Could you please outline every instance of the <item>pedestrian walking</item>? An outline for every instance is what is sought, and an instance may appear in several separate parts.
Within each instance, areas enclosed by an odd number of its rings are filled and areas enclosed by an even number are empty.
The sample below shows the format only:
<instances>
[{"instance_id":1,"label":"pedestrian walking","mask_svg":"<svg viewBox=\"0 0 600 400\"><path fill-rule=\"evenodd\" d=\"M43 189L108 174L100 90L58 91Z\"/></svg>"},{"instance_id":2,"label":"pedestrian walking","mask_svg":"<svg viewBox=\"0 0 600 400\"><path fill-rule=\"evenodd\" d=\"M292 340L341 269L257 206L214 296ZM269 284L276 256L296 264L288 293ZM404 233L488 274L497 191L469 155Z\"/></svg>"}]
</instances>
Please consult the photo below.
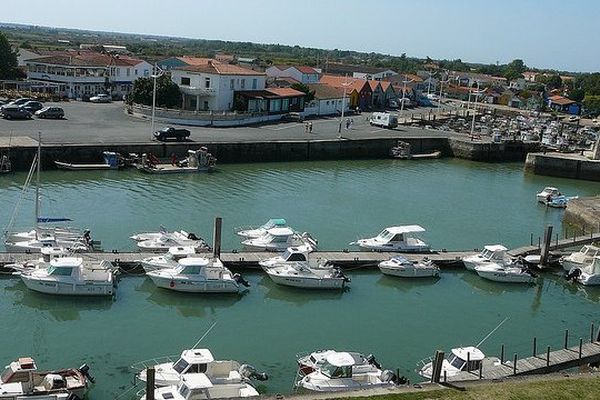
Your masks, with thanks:
<instances>
[{"instance_id":1,"label":"pedestrian walking","mask_svg":"<svg viewBox=\"0 0 600 400\"><path fill-rule=\"evenodd\" d=\"M350 118L349 123L349 128L352 128L353 126L353 120L354 119Z\"/></svg>"},{"instance_id":2,"label":"pedestrian walking","mask_svg":"<svg viewBox=\"0 0 600 400\"><path fill-rule=\"evenodd\" d=\"M346 119L345 124L345 129L348 130L350 125L350 120L348 119Z\"/></svg>"},{"instance_id":3,"label":"pedestrian walking","mask_svg":"<svg viewBox=\"0 0 600 400\"><path fill-rule=\"evenodd\" d=\"M312 133L313 127L313 126L312 122L309 122L309 133Z\"/></svg>"}]
</instances>

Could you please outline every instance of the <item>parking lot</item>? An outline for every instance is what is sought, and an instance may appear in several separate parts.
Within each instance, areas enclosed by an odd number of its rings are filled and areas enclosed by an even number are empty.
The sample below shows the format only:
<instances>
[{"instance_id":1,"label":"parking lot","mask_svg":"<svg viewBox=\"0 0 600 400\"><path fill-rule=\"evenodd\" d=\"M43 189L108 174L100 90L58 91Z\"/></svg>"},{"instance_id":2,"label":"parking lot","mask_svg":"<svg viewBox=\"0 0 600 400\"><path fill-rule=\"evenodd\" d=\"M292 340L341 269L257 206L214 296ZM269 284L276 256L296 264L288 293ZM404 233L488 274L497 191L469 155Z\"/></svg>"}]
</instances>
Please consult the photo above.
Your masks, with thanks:
<instances>
[{"instance_id":1,"label":"parking lot","mask_svg":"<svg viewBox=\"0 0 600 400\"><path fill-rule=\"evenodd\" d=\"M40 131L44 143L77 144L105 143L109 144L128 143L140 143L152 140L151 124L149 120L129 116L124 111L122 101L105 104L97 104L81 102L69 102L67 103L46 103L47 106L61 106L65 112L65 119L60 120L40 119L34 118L30 120L10 120L0 119L0 136L25 136L36 139ZM191 131L190 140L199 143L224 142L302 140L336 139L339 135L339 118L310 119L313 127L312 132L307 134L304 123L294 122L285 122L246 127L224 128L198 127L185 127ZM352 127L347 130L344 123L340 133L343 138L358 139L382 137L435 136L446 136L448 133L401 126L393 130L370 126L368 122L369 113L349 116L353 121ZM404 115L408 117L412 113L428 113L431 108L406 109ZM156 130L168 125L160 121L155 121Z\"/></svg>"}]
</instances>

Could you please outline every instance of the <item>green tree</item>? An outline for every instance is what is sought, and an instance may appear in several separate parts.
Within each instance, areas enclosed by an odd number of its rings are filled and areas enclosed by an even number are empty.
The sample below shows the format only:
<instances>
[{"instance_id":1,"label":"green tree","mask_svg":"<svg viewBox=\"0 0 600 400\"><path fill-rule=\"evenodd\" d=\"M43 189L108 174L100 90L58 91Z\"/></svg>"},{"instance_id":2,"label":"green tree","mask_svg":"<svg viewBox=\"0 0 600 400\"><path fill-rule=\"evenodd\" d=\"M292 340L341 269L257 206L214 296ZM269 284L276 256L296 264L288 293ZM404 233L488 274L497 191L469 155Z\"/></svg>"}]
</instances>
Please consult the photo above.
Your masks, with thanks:
<instances>
[{"instance_id":1,"label":"green tree","mask_svg":"<svg viewBox=\"0 0 600 400\"><path fill-rule=\"evenodd\" d=\"M505 67L504 72L504 77L510 80L518 79L523 77L522 73L526 71L526 67L522 59L515 59Z\"/></svg>"},{"instance_id":2,"label":"green tree","mask_svg":"<svg viewBox=\"0 0 600 400\"><path fill-rule=\"evenodd\" d=\"M177 84L171 81L170 76L166 75L163 75L157 79L156 106L171 108L181 105L181 93ZM150 106L152 105L153 89L153 78L139 78L134 82L134 86L130 98L133 103L141 104Z\"/></svg>"},{"instance_id":3,"label":"green tree","mask_svg":"<svg viewBox=\"0 0 600 400\"><path fill-rule=\"evenodd\" d=\"M295 83L290 86L291 88L305 93L306 94L305 98L305 102L307 103L311 102L314 98L315 94L314 90L311 91L309 87L305 84L301 83Z\"/></svg>"},{"instance_id":4,"label":"green tree","mask_svg":"<svg viewBox=\"0 0 600 400\"><path fill-rule=\"evenodd\" d=\"M536 78L536 82L540 83L545 84L547 89L550 90L562 88L563 84L561 77L557 74L554 74L549 76L543 75L538 75Z\"/></svg>"},{"instance_id":5,"label":"green tree","mask_svg":"<svg viewBox=\"0 0 600 400\"><path fill-rule=\"evenodd\" d=\"M4 34L0 32L0 79L14 79L19 76L17 57L17 52L13 50L10 44Z\"/></svg>"},{"instance_id":6,"label":"green tree","mask_svg":"<svg viewBox=\"0 0 600 400\"><path fill-rule=\"evenodd\" d=\"M583 107L585 108L586 112L590 113L592 115L600 115L600 96L586 96L583 100Z\"/></svg>"},{"instance_id":7,"label":"green tree","mask_svg":"<svg viewBox=\"0 0 600 400\"><path fill-rule=\"evenodd\" d=\"M574 101L579 102L580 102L584 99L585 95L585 91L583 89L579 88L578 89L574 89L570 91L569 92L568 98Z\"/></svg>"}]
</instances>

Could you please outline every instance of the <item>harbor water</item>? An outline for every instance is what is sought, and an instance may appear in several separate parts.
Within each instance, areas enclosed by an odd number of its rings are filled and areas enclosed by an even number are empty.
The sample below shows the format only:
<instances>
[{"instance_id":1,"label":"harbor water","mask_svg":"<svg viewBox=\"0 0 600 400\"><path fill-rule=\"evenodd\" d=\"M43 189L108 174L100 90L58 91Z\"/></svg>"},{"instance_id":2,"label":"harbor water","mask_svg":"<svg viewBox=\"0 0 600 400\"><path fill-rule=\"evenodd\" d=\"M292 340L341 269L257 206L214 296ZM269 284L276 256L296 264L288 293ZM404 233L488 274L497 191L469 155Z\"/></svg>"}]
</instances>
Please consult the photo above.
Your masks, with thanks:
<instances>
[{"instance_id":1,"label":"harbor water","mask_svg":"<svg viewBox=\"0 0 600 400\"><path fill-rule=\"evenodd\" d=\"M544 273L536 286L507 285L481 280L476 274L461 270L444 270L438 280L403 280L382 276L377 270L350 270L351 288L344 292L308 292L275 285L261 272L243 272L251 286L244 295L189 296L158 289L143 276L122 276L115 299L77 299L46 296L28 291L18 279L7 277L0 279L0 360L6 364L17 357L33 355L41 369L75 367L87 361L96 380L88 399L114 399L129 389L122 398L136 398L129 364L154 357L175 354L193 345L215 321L216 326L199 345L210 348L217 359L238 359L268 373L271 378L257 387L270 394L290 392L295 375L296 354L323 348L348 349L374 354L385 368L398 369L413 381L418 380L414 370L417 361L432 356L435 350L476 344L505 317L509 320L481 346L488 355L498 355L504 342L508 359L515 353L529 357L532 337L537 337L539 351L562 345L564 329L570 329L572 344L589 337L590 322L598 321L599 289L578 287L564 281L560 274ZM73 218L73 225L90 228L105 250L134 250L134 243L127 237L136 232L158 229L161 224L170 229L184 229L210 240L214 216L223 216L223 251L241 248L232 231L235 226L264 223L268 218L283 217L297 230L310 232L319 242L320 249L342 249L358 237L374 235L387 225L420 224L428 230L423 236L435 249L462 250L478 248L487 243L504 243L508 248L529 244L531 232L537 238L548 223L562 233L562 210L549 209L535 203L535 193L548 185L556 186L567 195L589 196L600 192L600 183L525 175L520 164L482 164L459 160L411 161L371 161L228 165L211 174L164 176L143 175L135 171L75 172L42 172L42 216ZM0 222L7 224L26 174L0 177ZM29 192L19 208L16 226L26 226L33 221L33 195Z\"/></svg>"}]
</instances>

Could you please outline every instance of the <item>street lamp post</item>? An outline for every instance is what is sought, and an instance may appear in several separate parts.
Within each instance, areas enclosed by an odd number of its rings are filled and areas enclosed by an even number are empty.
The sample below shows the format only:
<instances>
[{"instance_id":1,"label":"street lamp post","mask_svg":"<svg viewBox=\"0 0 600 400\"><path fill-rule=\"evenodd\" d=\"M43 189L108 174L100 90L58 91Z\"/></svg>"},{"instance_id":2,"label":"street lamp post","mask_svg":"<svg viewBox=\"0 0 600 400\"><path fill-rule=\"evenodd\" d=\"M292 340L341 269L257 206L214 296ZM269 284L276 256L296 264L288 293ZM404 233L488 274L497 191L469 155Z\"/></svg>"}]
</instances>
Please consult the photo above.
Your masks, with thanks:
<instances>
[{"instance_id":1,"label":"street lamp post","mask_svg":"<svg viewBox=\"0 0 600 400\"><path fill-rule=\"evenodd\" d=\"M341 115L338 129L338 133L339 133L341 138L341 133L345 107L346 97L346 91L347 87L349 84L347 81L347 74L346 77L346 82L342 85L343 87L343 95L341 111Z\"/></svg>"},{"instance_id":2,"label":"street lamp post","mask_svg":"<svg viewBox=\"0 0 600 400\"><path fill-rule=\"evenodd\" d=\"M442 98L443 90L443 85L444 83L448 83L450 80L449 76L448 71L446 71L447 79L445 80L441 79L442 77L440 76L440 92L438 102L438 115L442 116L441 115Z\"/></svg>"},{"instance_id":3,"label":"street lamp post","mask_svg":"<svg viewBox=\"0 0 600 400\"><path fill-rule=\"evenodd\" d=\"M472 120L471 129L471 140L473 140L474 136L475 121L477 112L477 103L479 95L480 87L480 82L476 80L477 86L477 90L474 102L474 107Z\"/></svg>"},{"instance_id":4,"label":"street lamp post","mask_svg":"<svg viewBox=\"0 0 600 400\"><path fill-rule=\"evenodd\" d=\"M409 83L411 83L415 80L414 79L408 80L406 79L406 75L405 78L403 81L403 90L401 104L400 112L400 116L402 116L404 108L405 102L406 85Z\"/></svg>"},{"instance_id":5,"label":"street lamp post","mask_svg":"<svg viewBox=\"0 0 600 400\"><path fill-rule=\"evenodd\" d=\"M154 74L150 75L153 79L153 93L152 100L151 123L151 138L153 138L155 126L155 117L156 99L157 83L157 79L163 75L163 71L155 64L154 69ZM156 70L160 70L159 74Z\"/></svg>"}]
</instances>

